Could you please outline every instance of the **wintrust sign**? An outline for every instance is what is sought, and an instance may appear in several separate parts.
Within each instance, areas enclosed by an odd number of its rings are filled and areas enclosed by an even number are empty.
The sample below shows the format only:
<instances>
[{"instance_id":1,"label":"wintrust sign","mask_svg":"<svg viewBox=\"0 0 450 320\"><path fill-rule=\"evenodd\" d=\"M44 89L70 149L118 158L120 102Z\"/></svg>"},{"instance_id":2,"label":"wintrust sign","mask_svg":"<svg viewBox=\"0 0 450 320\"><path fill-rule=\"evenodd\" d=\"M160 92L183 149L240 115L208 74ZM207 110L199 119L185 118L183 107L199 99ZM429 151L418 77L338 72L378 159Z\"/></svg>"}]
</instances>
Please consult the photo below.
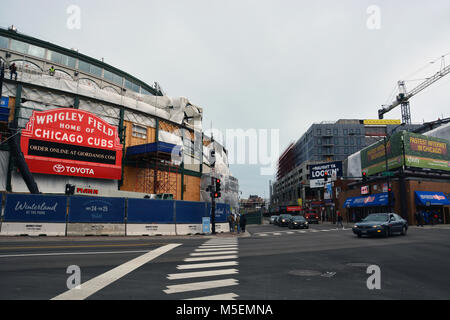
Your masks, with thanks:
<instances>
[{"instance_id":1,"label":"wintrust sign","mask_svg":"<svg viewBox=\"0 0 450 320\"><path fill-rule=\"evenodd\" d=\"M34 111L22 133L21 140L21 148L31 172L38 173L85 177L104 179L114 179L119 180L121 176L122 146L118 137L117 128L109 124L90 112L74 109L63 108L47 111Z\"/></svg>"}]
</instances>

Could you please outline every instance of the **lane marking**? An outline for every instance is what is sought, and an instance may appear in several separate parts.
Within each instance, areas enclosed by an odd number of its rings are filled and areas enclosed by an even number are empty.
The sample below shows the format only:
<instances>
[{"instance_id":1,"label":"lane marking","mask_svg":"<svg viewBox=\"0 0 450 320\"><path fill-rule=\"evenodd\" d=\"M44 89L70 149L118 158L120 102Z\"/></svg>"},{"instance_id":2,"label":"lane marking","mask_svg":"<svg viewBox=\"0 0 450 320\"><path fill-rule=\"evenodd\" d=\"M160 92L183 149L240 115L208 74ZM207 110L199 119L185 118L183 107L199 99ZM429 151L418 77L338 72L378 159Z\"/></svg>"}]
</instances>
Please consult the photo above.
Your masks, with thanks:
<instances>
[{"instance_id":1,"label":"lane marking","mask_svg":"<svg viewBox=\"0 0 450 320\"><path fill-rule=\"evenodd\" d=\"M225 275L237 274L239 270L235 269L222 269L218 270L204 271L195 272L179 273L174 274L170 274L166 277L170 280L184 279L202 277Z\"/></svg>"},{"instance_id":2,"label":"lane marking","mask_svg":"<svg viewBox=\"0 0 450 320\"><path fill-rule=\"evenodd\" d=\"M170 244L160 247L123 264L82 284L79 289L74 288L63 293L53 298L52 300L83 300L112 283L161 255L181 245L182 244Z\"/></svg>"},{"instance_id":3,"label":"lane marking","mask_svg":"<svg viewBox=\"0 0 450 320\"><path fill-rule=\"evenodd\" d=\"M90 252L70 252L50 253L28 254L16 254L4 255L0 255L0 258L21 257L27 257L48 256L53 256L74 255L83 255L104 254L117 254L138 253L144 253L149 251L147 250L140 250L136 251L118 251Z\"/></svg>"},{"instance_id":4,"label":"lane marking","mask_svg":"<svg viewBox=\"0 0 450 320\"><path fill-rule=\"evenodd\" d=\"M201 247L197 249L195 249L195 252L199 252L216 251L224 251L238 249L237 245L232 247L226 247L208 248L203 248Z\"/></svg>"},{"instance_id":5,"label":"lane marking","mask_svg":"<svg viewBox=\"0 0 450 320\"><path fill-rule=\"evenodd\" d=\"M148 243L146 244L119 244L97 245L81 245L59 246L22 246L4 247L0 247L0 250L5 250L26 249L60 249L81 248L94 248L115 247L130 247L147 246L151 246L164 245L168 243L160 243L156 244Z\"/></svg>"},{"instance_id":6,"label":"lane marking","mask_svg":"<svg viewBox=\"0 0 450 320\"><path fill-rule=\"evenodd\" d=\"M237 251L233 250L235 251L227 251L209 252L201 252L191 253L190 256L206 256L219 255L236 254L239 252Z\"/></svg>"},{"instance_id":7,"label":"lane marking","mask_svg":"<svg viewBox=\"0 0 450 320\"><path fill-rule=\"evenodd\" d=\"M234 249L232 248L236 248L239 246L236 244L226 244L228 245L220 246L201 246L197 248L202 249L207 249L224 248L229 248Z\"/></svg>"},{"instance_id":8,"label":"lane marking","mask_svg":"<svg viewBox=\"0 0 450 320\"><path fill-rule=\"evenodd\" d=\"M219 260L237 259L239 257L236 255L227 255L225 256L219 256L207 257L189 258L184 259L185 262L204 261Z\"/></svg>"},{"instance_id":9,"label":"lane marking","mask_svg":"<svg viewBox=\"0 0 450 320\"><path fill-rule=\"evenodd\" d=\"M217 280L211 281L197 282L185 284L167 286L168 289L162 290L167 294L179 293L184 292L195 291L207 289L238 285L238 280L234 279L227 279L225 280Z\"/></svg>"},{"instance_id":10,"label":"lane marking","mask_svg":"<svg viewBox=\"0 0 450 320\"><path fill-rule=\"evenodd\" d=\"M188 299L184 299L187 300L236 300L235 298L239 297L239 296L233 293L229 293L227 294L213 295L209 296L194 298Z\"/></svg>"},{"instance_id":11,"label":"lane marking","mask_svg":"<svg viewBox=\"0 0 450 320\"><path fill-rule=\"evenodd\" d=\"M191 269L204 268L219 267L230 266L234 266L238 265L238 262L236 261L226 261L222 262L208 263L190 264L184 265L179 265L178 264L177 269L182 270Z\"/></svg>"}]
</instances>

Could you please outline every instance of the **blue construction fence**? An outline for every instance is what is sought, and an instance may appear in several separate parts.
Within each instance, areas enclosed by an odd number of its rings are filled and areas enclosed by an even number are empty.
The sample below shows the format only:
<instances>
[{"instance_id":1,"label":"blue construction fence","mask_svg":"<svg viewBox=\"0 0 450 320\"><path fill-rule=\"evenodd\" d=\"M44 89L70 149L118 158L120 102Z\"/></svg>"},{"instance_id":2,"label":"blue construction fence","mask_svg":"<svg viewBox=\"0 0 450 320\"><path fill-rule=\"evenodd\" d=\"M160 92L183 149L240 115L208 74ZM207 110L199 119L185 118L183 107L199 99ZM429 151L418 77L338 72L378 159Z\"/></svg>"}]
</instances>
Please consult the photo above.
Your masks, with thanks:
<instances>
[{"instance_id":1,"label":"blue construction fence","mask_svg":"<svg viewBox=\"0 0 450 320\"><path fill-rule=\"evenodd\" d=\"M204 202L194 202L184 201L102 197L74 196L37 195L27 194L7 194L2 218L2 222L26 222L49 223L97 223L138 224L202 224L203 217L211 217L211 204ZM215 217L217 223L225 223L231 211L228 204L216 204L216 212Z\"/></svg>"}]
</instances>

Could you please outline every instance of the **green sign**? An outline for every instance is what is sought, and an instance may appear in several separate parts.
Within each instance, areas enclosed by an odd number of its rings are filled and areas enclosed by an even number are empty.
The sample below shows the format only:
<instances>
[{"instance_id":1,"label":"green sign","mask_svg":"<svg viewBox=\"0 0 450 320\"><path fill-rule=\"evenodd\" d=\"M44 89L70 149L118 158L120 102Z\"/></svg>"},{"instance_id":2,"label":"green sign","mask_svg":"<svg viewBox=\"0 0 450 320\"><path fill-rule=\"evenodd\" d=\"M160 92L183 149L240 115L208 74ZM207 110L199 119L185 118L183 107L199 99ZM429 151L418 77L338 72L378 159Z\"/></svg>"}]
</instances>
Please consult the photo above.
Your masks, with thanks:
<instances>
[{"instance_id":1,"label":"green sign","mask_svg":"<svg viewBox=\"0 0 450 320\"><path fill-rule=\"evenodd\" d=\"M405 165L411 167L428 168L438 170L450 171L449 140L432 137L406 132L404 134L405 156Z\"/></svg>"},{"instance_id":2,"label":"green sign","mask_svg":"<svg viewBox=\"0 0 450 320\"><path fill-rule=\"evenodd\" d=\"M448 140L402 131L391 136L387 144L382 140L362 150L361 151L361 166L363 171L370 175L381 173L385 176L389 174L387 171L397 169L404 165L410 167L426 168L440 170L450 171L449 141ZM387 151L388 165L386 169L386 154L385 149Z\"/></svg>"}]
</instances>

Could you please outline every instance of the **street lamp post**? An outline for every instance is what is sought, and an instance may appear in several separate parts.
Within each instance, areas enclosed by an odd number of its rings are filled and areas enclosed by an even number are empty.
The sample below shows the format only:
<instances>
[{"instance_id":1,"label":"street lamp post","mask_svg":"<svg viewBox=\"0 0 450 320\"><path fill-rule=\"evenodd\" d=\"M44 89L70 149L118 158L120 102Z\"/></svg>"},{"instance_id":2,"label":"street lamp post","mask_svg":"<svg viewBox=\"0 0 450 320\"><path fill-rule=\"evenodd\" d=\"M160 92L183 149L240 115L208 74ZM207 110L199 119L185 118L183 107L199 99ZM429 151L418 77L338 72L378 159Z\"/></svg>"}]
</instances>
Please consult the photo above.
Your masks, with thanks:
<instances>
[{"instance_id":1,"label":"street lamp post","mask_svg":"<svg viewBox=\"0 0 450 320\"><path fill-rule=\"evenodd\" d=\"M390 136L388 133L388 128L386 124L386 135L384 138L385 159L385 173L387 178L388 206L389 211L391 211L391 193L390 178L388 165L387 146L387 144L392 136L399 127L405 125L405 123L402 123L396 127L392 130Z\"/></svg>"}]
</instances>

